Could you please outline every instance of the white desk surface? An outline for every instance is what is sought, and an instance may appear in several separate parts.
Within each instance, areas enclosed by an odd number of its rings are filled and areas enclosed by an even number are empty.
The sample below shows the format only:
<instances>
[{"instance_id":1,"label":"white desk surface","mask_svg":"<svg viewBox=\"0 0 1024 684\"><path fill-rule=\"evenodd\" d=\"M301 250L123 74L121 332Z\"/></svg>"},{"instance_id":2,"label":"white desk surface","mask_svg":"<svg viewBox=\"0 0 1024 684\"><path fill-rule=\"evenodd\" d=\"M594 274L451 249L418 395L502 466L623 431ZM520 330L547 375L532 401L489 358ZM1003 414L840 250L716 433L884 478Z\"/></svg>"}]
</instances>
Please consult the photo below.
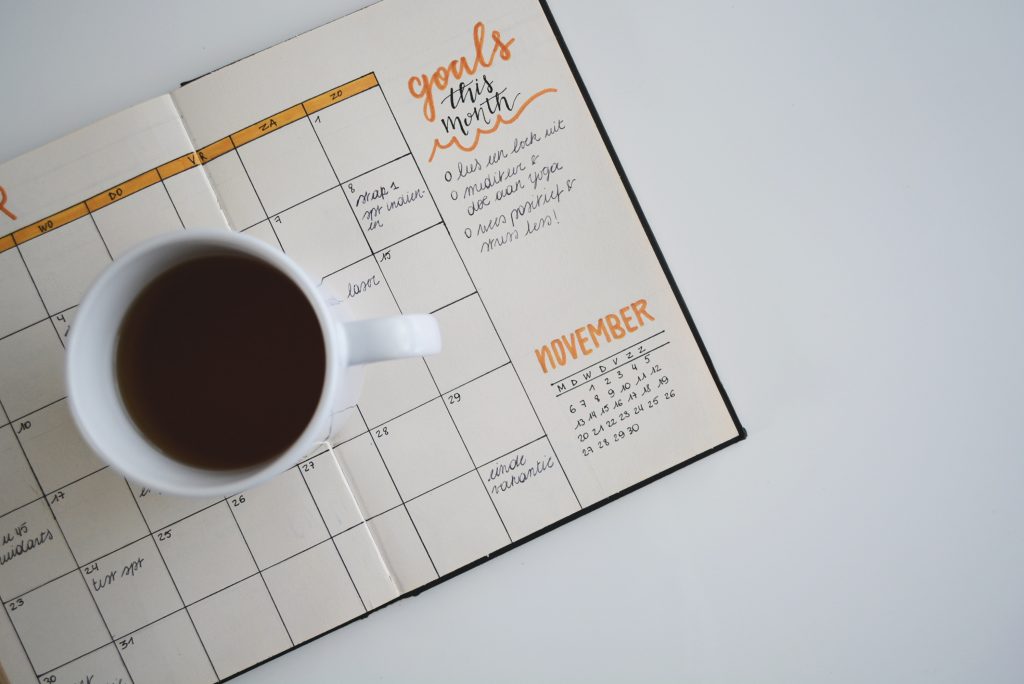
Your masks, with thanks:
<instances>
[{"instance_id":1,"label":"white desk surface","mask_svg":"<svg viewBox=\"0 0 1024 684\"><path fill-rule=\"evenodd\" d=\"M1024 80L1024 6L1018 3L834 2L601 2L552 0L556 17L750 438L413 599L405 600L238 678L243 683L352 681L1003 682L1024 678L1024 455L1019 430L1024 399ZM0 14L0 106L4 123L0 157L3 161L186 80L346 13L360 1L142 3L119 0L106 3L6 3Z\"/></svg>"}]
</instances>

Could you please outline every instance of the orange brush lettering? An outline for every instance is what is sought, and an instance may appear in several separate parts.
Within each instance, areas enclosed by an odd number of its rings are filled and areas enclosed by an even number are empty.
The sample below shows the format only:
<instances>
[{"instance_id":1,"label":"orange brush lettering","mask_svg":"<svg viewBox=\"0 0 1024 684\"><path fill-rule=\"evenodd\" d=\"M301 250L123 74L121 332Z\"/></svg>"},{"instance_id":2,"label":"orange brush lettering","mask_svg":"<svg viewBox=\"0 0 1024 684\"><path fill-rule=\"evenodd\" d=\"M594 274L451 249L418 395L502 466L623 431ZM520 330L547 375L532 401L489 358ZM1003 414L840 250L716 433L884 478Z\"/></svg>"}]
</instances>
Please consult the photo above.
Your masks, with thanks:
<instances>
[{"instance_id":1,"label":"orange brush lettering","mask_svg":"<svg viewBox=\"0 0 1024 684\"><path fill-rule=\"evenodd\" d=\"M494 62L496 57L500 57L504 62L511 58L510 46L514 43L515 38L503 39L499 31L495 30L490 33L492 43L489 55L485 55L485 28L483 22L477 22L473 28L474 52L472 65L464 55L452 61L446 66L440 66L429 76L425 73L410 78L407 85L410 93L415 98L424 100L423 113L427 121L434 121L436 117L436 108L434 98L435 90L442 90L447 87L450 78L458 80L465 76L475 74L480 67L489 68Z\"/></svg>"},{"instance_id":2,"label":"orange brush lettering","mask_svg":"<svg viewBox=\"0 0 1024 684\"><path fill-rule=\"evenodd\" d=\"M17 220L17 216L12 212L6 208L6 204L8 197L7 193L4 187L0 185L0 211L10 219L13 220Z\"/></svg>"}]
</instances>

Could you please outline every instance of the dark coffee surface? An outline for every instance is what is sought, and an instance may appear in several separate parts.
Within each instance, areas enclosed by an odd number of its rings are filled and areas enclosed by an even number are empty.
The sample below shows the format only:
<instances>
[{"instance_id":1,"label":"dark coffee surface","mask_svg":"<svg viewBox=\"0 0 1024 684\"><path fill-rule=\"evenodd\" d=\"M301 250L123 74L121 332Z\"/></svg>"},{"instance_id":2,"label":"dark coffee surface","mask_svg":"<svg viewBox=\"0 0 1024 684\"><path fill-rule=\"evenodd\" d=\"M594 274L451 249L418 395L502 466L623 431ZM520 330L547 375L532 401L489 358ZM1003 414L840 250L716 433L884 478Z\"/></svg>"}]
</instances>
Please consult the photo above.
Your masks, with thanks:
<instances>
[{"instance_id":1,"label":"dark coffee surface","mask_svg":"<svg viewBox=\"0 0 1024 684\"><path fill-rule=\"evenodd\" d=\"M195 466L212 469L232 469L256 464L276 457L293 444L307 426L319 400L324 381L326 354L317 315L301 290L287 277L261 261L228 255L201 257L175 266L150 283L133 302L122 324L116 353L117 375L123 402L136 425L153 444L173 458Z\"/></svg>"}]
</instances>

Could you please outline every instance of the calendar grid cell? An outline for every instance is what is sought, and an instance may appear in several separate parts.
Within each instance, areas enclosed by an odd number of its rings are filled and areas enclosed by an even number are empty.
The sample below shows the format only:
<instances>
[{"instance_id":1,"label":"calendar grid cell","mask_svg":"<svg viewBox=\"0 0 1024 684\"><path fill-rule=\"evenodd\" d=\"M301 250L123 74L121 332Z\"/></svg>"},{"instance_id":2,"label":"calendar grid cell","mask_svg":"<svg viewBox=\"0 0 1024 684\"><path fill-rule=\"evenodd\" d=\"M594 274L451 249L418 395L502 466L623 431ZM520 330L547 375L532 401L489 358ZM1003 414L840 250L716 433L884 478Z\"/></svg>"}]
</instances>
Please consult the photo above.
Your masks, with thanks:
<instances>
[{"instance_id":1,"label":"calendar grid cell","mask_svg":"<svg viewBox=\"0 0 1024 684\"><path fill-rule=\"evenodd\" d=\"M340 551L335 544L332 543L338 558L341 563L350 582L351 582L365 614L368 609L366 603L360 593L353 579L350 571ZM319 516L325 528L329 530L326 520L320 508L316 503L316 497L314 496L305 473L302 468L298 468L299 475L302 479L308 493L313 501ZM311 547L300 552L296 556L324 543L333 542L329 534L328 539L320 542ZM274 565L282 563L295 556L289 556ZM322 453L331 453L326 451Z\"/></svg>"},{"instance_id":2,"label":"calendar grid cell","mask_svg":"<svg viewBox=\"0 0 1024 684\"><path fill-rule=\"evenodd\" d=\"M93 215L92 216L92 212L88 212L88 216L93 227L97 235L101 241L108 256L113 261L113 256L106 242L101 233Z\"/></svg>"},{"instance_id":3,"label":"calendar grid cell","mask_svg":"<svg viewBox=\"0 0 1024 684\"><path fill-rule=\"evenodd\" d=\"M20 245L16 245L15 248L28 274L37 295L47 315L47 319L50 323L60 343L62 348L65 347L63 340L52 320L53 314L50 313L42 296L35 278L31 272L25 259L22 251Z\"/></svg>"},{"instance_id":4,"label":"calendar grid cell","mask_svg":"<svg viewBox=\"0 0 1024 684\"><path fill-rule=\"evenodd\" d=\"M416 526L415 521L409 513L406 500L402 499L401 504L381 513L378 517L382 516L386 513L399 507L404 509L410 520L420 542L433 568L435 575L439 574L435 563L431 555L429 550L423 540L422 535ZM381 461L388 475L395 490L399 491L391 471L383 457L372 430L369 433L378 457ZM354 529L360 526L358 524L348 529ZM367 520L360 524L367 524L370 520ZM334 536L337 537L344 533L344 531Z\"/></svg>"},{"instance_id":5,"label":"calendar grid cell","mask_svg":"<svg viewBox=\"0 0 1024 684\"><path fill-rule=\"evenodd\" d=\"M294 647L295 643L277 605L276 601L272 595L253 552L251 547L231 506L229 504L228 511L237 528L240 535L253 561L257 568L255 575L259 575L261 581L270 599L272 604L291 645Z\"/></svg>"},{"instance_id":6,"label":"calendar grid cell","mask_svg":"<svg viewBox=\"0 0 1024 684\"><path fill-rule=\"evenodd\" d=\"M269 223L272 232L281 250L284 251L283 245L275 229L268 213L248 171L237 147L235 147L234 152L259 203L264 217L259 223L265 220Z\"/></svg>"},{"instance_id":7,"label":"calendar grid cell","mask_svg":"<svg viewBox=\"0 0 1024 684\"><path fill-rule=\"evenodd\" d=\"M165 179L161 177L159 182L167 197L183 230L186 228L180 212L174 202L166 185Z\"/></svg>"},{"instance_id":8,"label":"calendar grid cell","mask_svg":"<svg viewBox=\"0 0 1024 684\"><path fill-rule=\"evenodd\" d=\"M18 640L19 645L26 659L31 667L33 672L37 671L26 648L23 640L7 610L3 610L6 619L10 625L13 632Z\"/></svg>"},{"instance_id":9,"label":"calendar grid cell","mask_svg":"<svg viewBox=\"0 0 1024 684\"><path fill-rule=\"evenodd\" d=\"M339 183L328 187L305 198L300 201L285 207L277 211L272 214L268 215L268 219L272 220L273 218L291 210L301 206L331 191L332 190L340 188ZM254 187L257 197L259 197L259 193Z\"/></svg>"},{"instance_id":10,"label":"calendar grid cell","mask_svg":"<svg viewBox=\"0 0 1024 684\"><path fill-rule=\"evenodd\" d=\"M368 432L378 458L387 472L392 485L397 492L398 490L393 474L381 454L379 446L374 436L374 429L370 429ZM410 520L420 542L436 574L437 570L436 565L430 555L430 553L423 541L422 536L416 526L414 520L409 516ZM402 500L401 507L405 510L407 515L409 515L408 510L406 505L406 501ZM381 516L397 507L397 506L380 514ZM362 417L362 411L357 407ZM365 424L365 417L363 417L364 422ZM368 520L364 522L370 522ZM353 527L359 527L357 525ZM340 536L340 534L335 536Z\"/></svg>"}]
</instances>

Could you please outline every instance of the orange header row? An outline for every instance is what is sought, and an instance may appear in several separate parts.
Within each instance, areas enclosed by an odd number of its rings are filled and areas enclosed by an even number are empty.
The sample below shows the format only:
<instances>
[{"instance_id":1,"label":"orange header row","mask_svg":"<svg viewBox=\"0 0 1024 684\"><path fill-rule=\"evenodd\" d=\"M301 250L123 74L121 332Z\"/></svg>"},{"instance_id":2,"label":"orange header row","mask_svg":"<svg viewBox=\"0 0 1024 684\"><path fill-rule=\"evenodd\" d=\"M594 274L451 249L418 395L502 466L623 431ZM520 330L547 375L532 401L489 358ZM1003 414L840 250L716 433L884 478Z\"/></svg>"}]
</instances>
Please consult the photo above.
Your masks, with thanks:
<instances>
[{"instance_id":1,"label":"orange header row","mask_svg":"<svg viewBox=\"0 0 1024 684\"><path fill-rule=\"evenodd\" d=\"M377 86L378 82L374 74L369 74L348 83L325 92L238 131L195 151L174 159L50 216L0 237L0 253L5 251L45 233L58 228L178 174L204 164L228 152L304 117Z\"/></svg>"},{"instance_id":2,"label":"orange header row","mask_svg":"<svg viewBox=\"0 0 1024 684\"><path fill-rule=\"evenodd\" d=\"M88 211L85 203L81 202L36 223L25 227L13 233L13 240L19 244L71 222L86 215ZM13 247L12 243L7 248ZM4 251L1 246L0 251Z\"/></svg>"},{"instance_id":3,"label":"orange header row","mask_svg":"<svg viewBox=\"0 0 1024 684\"><path fill-rule=\"evenodd\" d=\"M340 101L351 97L377 86L378 82L375 75L371 73L349 83L325 92L302 103L303 108L307 114L312 114Z\"/></svg>"}]
</instances>

